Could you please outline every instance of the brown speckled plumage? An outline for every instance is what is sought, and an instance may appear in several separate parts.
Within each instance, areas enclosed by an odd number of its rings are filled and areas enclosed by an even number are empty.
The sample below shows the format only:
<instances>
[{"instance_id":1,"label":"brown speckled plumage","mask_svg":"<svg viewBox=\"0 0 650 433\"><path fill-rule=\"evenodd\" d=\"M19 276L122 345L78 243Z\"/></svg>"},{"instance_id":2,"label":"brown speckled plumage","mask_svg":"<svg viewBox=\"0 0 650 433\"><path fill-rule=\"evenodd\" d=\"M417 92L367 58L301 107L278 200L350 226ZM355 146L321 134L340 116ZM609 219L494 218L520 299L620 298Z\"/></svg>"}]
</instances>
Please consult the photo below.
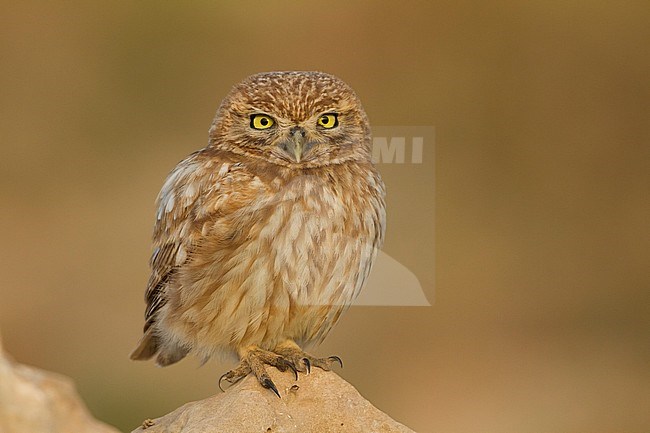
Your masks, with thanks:
<instances>
[{"instance_id":1,"label":"brown speckled plumage","mask_svg":"<svg viewBox=\"0 0 650 433\"><path fill-rule=\"evenodd\" d=\"M169 175L158 197L150 280L146 294L147 303L145 333L131 358L148 359L154 356L160 366L176 362L191 352L205 360L218 353L235 353L242 359L238 368L224 376L231 382L252 371L264 386L275 391L261 364L306 371L311 364L327 369L328 363L305 354L299 346L321 341L362 288L383 238L385 222L384 186L371 161L371 139L367 118L356 95L346 84L331 75L314 72L275 72L253 75L234 87L221 105L209 132L209 145L184 159ZM275 120L273 126L263 130L253 129L251 115L264 114ZM328 130L316 124L320 116L334 112L338 125ZM305 147L301 155L290 152L294 145Z\"/></svg>"}]
</instances>

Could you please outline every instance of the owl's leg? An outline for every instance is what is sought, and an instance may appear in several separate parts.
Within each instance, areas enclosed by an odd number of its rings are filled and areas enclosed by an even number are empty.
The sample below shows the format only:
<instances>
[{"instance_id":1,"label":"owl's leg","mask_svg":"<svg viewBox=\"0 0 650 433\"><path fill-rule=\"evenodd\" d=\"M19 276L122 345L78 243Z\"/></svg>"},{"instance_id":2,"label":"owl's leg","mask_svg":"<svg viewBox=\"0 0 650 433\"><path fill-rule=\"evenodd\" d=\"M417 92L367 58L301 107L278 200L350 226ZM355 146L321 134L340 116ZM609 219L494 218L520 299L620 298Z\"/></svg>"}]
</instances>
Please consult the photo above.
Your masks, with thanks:
<instances>
[{"instance_id":1,"label":"owl's leg","mask_svg":"<svg viewBox=\"0 0 650 433\"><path fill-rule=\"evenodd\" d=\"M250 346L239 351L240 363L236 368L224 374L219 381L219 386L221 389L221 381L225 379L227 381L234 384L252 372L264 388L271 389L279 398L280 395L275 385L268 374L264 365L274 366L279 370L283 372L290 370L294 373L296 380L298 376L296 368L291 362L280 355L272 352L261 349L256 346Z\"/></svg>"},{"instance_id":2,"label":"owl's leg","mask_svg":"<svg viewBox=\"0 0 650 433\"><path fill-rule=\"evenodd\" d=\"M284 357L287 360L293 364L298 371L309 373L312 367L317 367L327 371L331 370L332 365L336 362L342 369L343 365L342 360L337 356L331 356L324 358L317 358L305 352L292 340L286 340L276 347L273 352Z\"/></svg>"}]
</instances>

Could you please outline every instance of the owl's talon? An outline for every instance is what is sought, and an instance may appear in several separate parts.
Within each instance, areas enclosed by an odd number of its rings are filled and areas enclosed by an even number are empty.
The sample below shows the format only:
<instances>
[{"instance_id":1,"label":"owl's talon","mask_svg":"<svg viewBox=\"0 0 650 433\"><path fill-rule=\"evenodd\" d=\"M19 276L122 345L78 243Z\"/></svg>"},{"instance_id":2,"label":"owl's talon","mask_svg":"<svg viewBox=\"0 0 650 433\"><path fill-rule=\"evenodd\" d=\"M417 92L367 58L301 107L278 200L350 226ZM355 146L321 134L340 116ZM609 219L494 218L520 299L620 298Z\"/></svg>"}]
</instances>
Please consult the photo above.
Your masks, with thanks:
<instances>
[{"instance_id":1,"label":"owl's talon","mask_svg":"<svg viewBox=\"0 0 650 433\"><path fill-rule=\"evenodd\" d=\"M283 373L289 369L293 372L296 380L298 379L298 371L295 366L294 363L289 360L280 357L274 362L269 364L274 366Z\"/></svg>"},{"instance_id":2,"label":"owl's talon","mask_svg":"<svg viewBox=\"0 0 650 433\"><path fill-rule=\"evenodd\" d=\"M270 389L276 394L278 398L281 398L277 388L273 382L269 377L265 377L261 380L260 381L261 385L265 388Z\"/></svg>"},{"instance_id":3,"label":"owl's talon","mask_svg":"<svg viewBox=\"0 0 650 433\"><path fill-rule=\"evenodd\" d=\"M342 367L343 369L343 363L340 357L336 356L331 356L327 358L329 360L327 361L333 362L335 361L339 363L341 369Z\"/></svg>"},{"instance_id":4,"label":"owl's talon","mask_svg":"<svg viewBox=\"0 0 650 433\"><path fill-rule=\"evenodd\" d=\"M218 386L221 391L224 392L226 392L225 391L222 386L222 382L224 378L228 375L228 373L224 373L220 378L218 382Z\"/></svg>"},{"instance_id":5,"label":"owl's talon","mask_svg":"<svg viewBox=\"0 0 650 433\"><path fill-rule=\"evenodd\" d=\"M335 362L339 364L343 369L343 363L340 357L334 355L326 358L317 358L305 352L293 341L288 341L274 349L274 352L293 363L299 371L310 375L312 367L317 367L327 371L331 371L331 365Z\"/></svg>"},{"instance_id":6,"label":"owl's talon","mask_svg":"<svg viewBox=\"0 0 650 433\"><path fill-rule=\"evenodd\" d=\"M291 369L294 374L295 380L298 380L298 372L296 368L292 362L282 359L282 363L286 363L286 364L290 370Z\"/></svg>"},{"instance_id":7,"label":"owl's talon","mask_svg":"<svg viewBox=\"0 0 650 433\"><path fill-rule=\"evenodd\" d=\"M225 392L222 386L222 383L224 379L232 385L236 384L238 382L246 376L250 371L248 367L246 372L238 371L243 369L242 367L238 367L238 369L229 371L221 376L219 379L218 384L219 389L223 392Z\"/></svg>"},{"instance_id":8,"label":"owl's talon","mask_svg":"<svg viewBox=\"0 0 650 433\"><path fill-rule=\"evenodd\" d=\"M280 354L262 349L254 345L240 353L241 360L238 366L234 369L221 376L219 383L219 387L223 392L222 383L223 379L234 384L252 372L262 387L272 390L280 398L279 391L267 373L266 366L271 366L276 368L283 373L290 369L293 374L296 381L298 378L298 371L302 371L296 364L294 359L286 357Z\"/></svg>"}]
</instances>

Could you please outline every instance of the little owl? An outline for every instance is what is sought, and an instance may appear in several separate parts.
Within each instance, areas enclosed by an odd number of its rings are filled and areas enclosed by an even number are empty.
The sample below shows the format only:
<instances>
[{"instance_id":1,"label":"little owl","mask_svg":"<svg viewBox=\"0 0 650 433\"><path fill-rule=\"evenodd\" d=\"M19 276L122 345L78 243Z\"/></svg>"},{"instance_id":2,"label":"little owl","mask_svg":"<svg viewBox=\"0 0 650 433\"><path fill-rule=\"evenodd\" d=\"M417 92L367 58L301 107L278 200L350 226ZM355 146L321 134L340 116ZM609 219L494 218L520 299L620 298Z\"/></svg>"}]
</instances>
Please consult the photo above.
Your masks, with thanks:
<instances>
[{"instance_id":1,"label":"little owl","mask_svg":"<svg viewBox=\"0 0 650 433\"><path fill-rule=\"evenodd\" d=\"M180 162L167 178L158 196L150 279L147 286L144 335L130 357L139 361L155 357L159 366L171 365L192 352L205 361L215 354L231 353L239 356L239 365L221 377L232 384L252 372L263 387L279 394L264 365L274 366L282 371L308 372L312 366L328 370L333 362L341 363L339 357L317 358L302 351L308 344L322 341L360 291L383 240L385 224L384 184L371 161L371 139L368 119L353 89L337 78L321 72L274 72L253 75L234 87L219 108L210 129L208 145Z\"/></svg>"}]
</instances>

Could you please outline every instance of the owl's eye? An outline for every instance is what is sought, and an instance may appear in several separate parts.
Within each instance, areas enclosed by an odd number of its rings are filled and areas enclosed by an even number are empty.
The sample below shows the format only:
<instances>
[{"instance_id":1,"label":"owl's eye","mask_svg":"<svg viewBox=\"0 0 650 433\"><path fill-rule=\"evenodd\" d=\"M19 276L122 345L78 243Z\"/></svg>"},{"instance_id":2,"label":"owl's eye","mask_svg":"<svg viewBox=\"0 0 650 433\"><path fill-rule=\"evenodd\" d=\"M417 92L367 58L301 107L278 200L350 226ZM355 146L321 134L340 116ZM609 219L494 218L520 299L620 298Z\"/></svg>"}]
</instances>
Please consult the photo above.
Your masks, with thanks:
<instances>
[{"instance_id":1,"label":"owl's eye","mask_svg":"<svg viewBox=\"0 0 650 433\"><path fill-rule=\"evenodd\" d=\"M335 127L338 126L338 117L336 113L327 113L329 114L324 114L319 117L317 121L317 124L322 127L326 129L330 129Z\"/></svg>"},{"instance_id":2,"label":"owl's eye","mask_svg":"<svg viewBox=\"0 0 650 433\"><path fill-rule=\"evenodd\" d=\"M274 119L267 115L263 114L255 114L251 116L250 127L258 130L262 130L267 129L274 125L275 122Z\"/></svg>"}]
</instances>

